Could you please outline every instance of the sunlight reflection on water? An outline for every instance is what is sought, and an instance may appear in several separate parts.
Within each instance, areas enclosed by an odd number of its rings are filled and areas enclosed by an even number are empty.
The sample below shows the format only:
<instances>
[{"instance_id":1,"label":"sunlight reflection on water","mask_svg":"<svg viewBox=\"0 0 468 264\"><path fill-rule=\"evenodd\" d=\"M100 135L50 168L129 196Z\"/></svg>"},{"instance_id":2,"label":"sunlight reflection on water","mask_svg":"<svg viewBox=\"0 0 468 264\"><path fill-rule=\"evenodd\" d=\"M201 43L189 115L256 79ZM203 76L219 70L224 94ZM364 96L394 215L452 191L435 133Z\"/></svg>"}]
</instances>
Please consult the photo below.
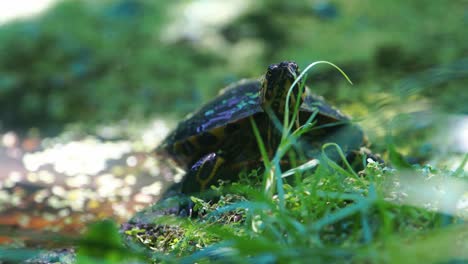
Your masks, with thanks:
<instances>
[{"instance_id":1,"label":"sunlight reflection on water","mask_svg":"<svg viewBox=\"0 0 468 264\"><path fill-rule=\"evenodd\" d=\"M37 141L34 153L22 148L22 139L12 131L1 135L0 161L4 163L2 167L6 171L0 181L0 215L7 214L17 222L23 219L24 227L37 222L37 216L43 221L50 221L57 229L79 218L78 225L83 225L85 221L103 217L112 217L118 219L125 219L131 216L134 212L155 201L168 183L167 179L163 174L168 173L167 169L160 169L161 164L151 155L151 151L159 144L169 131L165 121L155 120L146 125L110 126L100 129L96 136L88 135L84 138L71 131L66 131L60 136ZM1 156L12 152L19 153L19 156L3 157ZM20 167L11 166L10 162L17 162Z\"/></svg>"},{"instance_id":2,"label":"sunlight reflection on water","mask_svg":"<svg viewBox=\"0 0 468 264\"><path fill-rule=\"evenodd\" d=\"M118 159L131 151L131 144L129 141L113 142L101 142L93 138L89 138L84 140L70 142L65 144L57 144L56 146L38 152L25 154L23 158L23 162L27 170L32 171L37 171L40 167L48 164L52 165L55 171L71 176L74 176L80 174L95 174L105 169L106 167L106 161L110 159Z\"/></svg>"}]
</instances>

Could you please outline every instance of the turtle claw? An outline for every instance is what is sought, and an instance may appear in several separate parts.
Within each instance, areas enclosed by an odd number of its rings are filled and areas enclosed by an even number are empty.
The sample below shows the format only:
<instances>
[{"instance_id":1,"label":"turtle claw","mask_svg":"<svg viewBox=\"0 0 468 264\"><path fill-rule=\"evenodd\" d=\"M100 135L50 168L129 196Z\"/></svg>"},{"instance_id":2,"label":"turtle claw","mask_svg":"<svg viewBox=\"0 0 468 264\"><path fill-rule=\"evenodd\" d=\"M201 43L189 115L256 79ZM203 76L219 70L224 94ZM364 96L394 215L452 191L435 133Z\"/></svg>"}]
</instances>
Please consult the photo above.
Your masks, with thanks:
<instances>
[{"instance_id":1,"label":"turtle claw","mask_svg":"<svg viewBox=\"0 0 468 264\"><path fill-rule=\"evenodd\" d=\"M217 153L212 152L207 154L203 156L191 166L191 169L185 177L196 181L196 185L194 182L186 181L182 186L182 193L189 194L204 191L212 184L216 184L216 179L217 173L220 167L226 161L222 156L222 152L220 149Z\"/></svg>"}]
</instances>

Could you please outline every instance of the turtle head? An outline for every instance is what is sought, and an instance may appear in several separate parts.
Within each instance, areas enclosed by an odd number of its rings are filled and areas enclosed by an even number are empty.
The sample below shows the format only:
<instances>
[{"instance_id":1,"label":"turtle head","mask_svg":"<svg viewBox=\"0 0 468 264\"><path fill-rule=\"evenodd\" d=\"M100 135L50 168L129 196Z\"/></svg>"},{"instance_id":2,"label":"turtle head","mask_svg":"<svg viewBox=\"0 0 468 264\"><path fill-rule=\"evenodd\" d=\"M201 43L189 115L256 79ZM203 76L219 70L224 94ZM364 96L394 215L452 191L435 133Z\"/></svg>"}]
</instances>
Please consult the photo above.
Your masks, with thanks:
<instances>
[{"instance_id":1,"label":"turtle head","mask_svg":"<svg viewBox=\"0 0 468 264\"><path fill-rule=\"evenodd\" d=\"M277 64L273 64L269 66L262 83L262 106L264 109L269 108L278 116L282 116L284 113L286 100L288 92L296 78L299 76L299 68L297 64L293 62L285 62L287 61ZM300 82L298 82L293 89L290 97L289 106L290 110L294 109L300 86ZM300 98L301 104L305 95L304 93Z\"/></svg>"}]
</instances>

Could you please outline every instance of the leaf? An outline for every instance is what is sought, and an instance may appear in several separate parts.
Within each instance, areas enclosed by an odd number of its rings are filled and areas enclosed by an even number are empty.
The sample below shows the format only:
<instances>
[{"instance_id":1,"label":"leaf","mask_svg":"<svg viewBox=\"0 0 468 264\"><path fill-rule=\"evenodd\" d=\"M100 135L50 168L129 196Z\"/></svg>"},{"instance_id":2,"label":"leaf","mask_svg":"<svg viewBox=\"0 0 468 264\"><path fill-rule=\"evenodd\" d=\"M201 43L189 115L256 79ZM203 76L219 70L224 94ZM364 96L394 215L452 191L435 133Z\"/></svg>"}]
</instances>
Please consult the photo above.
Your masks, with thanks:
<instances>
[{"instance_id":1,"label":"leaf","mask_svg":"<svg viewBox=\"0 0 468 264\"><path fill-rule=\"evenodd\" d=\"M387 146L389 154L389 159L392 165L396 167L397 168L405 169L409 169L412 168L411 164L406 161L403 155L398 152L395 147L392 143L387 144Z\"/></svg>"},{"instance_id":2,"label":"leaf","mask_svg":"<svg viewBox=\"0 0 468 264\"><path fill-rule=\"evenodd\" d=\"M79 241L79 246L77 254L77 264L86 263L120 263L130 258L136 254L125 248L118 228L115 222L111 220L103 220L89 225L88 229Z\"/></svg>"}]
</instances>

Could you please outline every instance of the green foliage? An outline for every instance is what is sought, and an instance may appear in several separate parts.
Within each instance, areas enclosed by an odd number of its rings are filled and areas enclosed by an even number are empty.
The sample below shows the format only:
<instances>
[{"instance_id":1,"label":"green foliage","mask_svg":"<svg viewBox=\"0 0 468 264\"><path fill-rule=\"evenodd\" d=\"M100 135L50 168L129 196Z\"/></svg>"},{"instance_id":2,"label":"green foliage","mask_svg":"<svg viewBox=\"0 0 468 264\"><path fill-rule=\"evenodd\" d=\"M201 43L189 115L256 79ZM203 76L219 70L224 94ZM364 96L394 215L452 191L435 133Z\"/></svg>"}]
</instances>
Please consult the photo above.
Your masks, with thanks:
<instances>
[{"instance_id":1,"label":"green foliage","mask_svg":"<svg viewBox=\"0 0 468 264\"><path fill-rule=\"evenodd\" d=\"M453 77L466 78L466 62L460 61L467 53L463 5L458 0L449 3L434 1L376 1L362 0L357 3L328 1L316 4L300 1L292 3L281 1L257 1L233 21L215 28L209 38L219 39L222 45L206 48L199 39L183 36L173 41L165 41L168 25L175 20L182 21L182 15L171 16L182 1L109 0L98 2L82 0L60 2L41 17L0 26L0 116L3 126L27 128L35 126L48 128L71 122L83 122L89 125L123 119L145 119L152 115L170 113L185 114L214 94L227 83L240 77L256 77L268 64L288 59L303 64L319 59L334 61L347 72L359 88L352 89L338 82L335 73L325 70L314 79L314 90L343 105L350 114L374 113L386 112L378 95L383 93L393 97L401 96L402 104L411 104L415 99L430 98L444 111L463 113L467 111L464 95L458 92L464 81L456 82ZM419 79L419 84L408 91L403 85L395 85L396 79ZM441 68L422 76L417 73L437 65ZM441 80L443 74L451 77Z\"/></svg>"},{"instance_id":2,"label":"green foliage","mask_svg":"<svg viewBox=\"0 0 468 264\"><path fill-rule=\"evenodd\" d=\"M78 250L76 258L76 263L127 263L129 259L135 258L135 253L124 247L117 225L112 220L103 220L89 225L87 230L78 243Z\"/></svg>"},{"instance_id":3,"label":"green foliage","mask_svg":"<svg viewBox=\"0 0 468 264\"><path fill-rule=\"evenodd\" d=\"M206 65L204 75L217 63L216 57L182 43L176 48L161 41L159 36L162 27L166 22L167 4L163 1L154 2L134 0L123 0L94 3L86 1L63 1L40 18L24 22L19 22L1 27L0 34L0 72L1 76L0 89L1 119L6 126L45 126L83 120L98 122L118 120L124 118L134 118L141 119L156 111L175 111L174 106L195 104L200 100L195 88L201 85L196 75L182 74L192 72L200 64Z\"/></svg>"},{"instance_id":4,"label":"green foliage","mask_svg":"<svg viewBox=\"0 0 468 264\"><path fill-rule=\"evenodd\" d=\"M467 228L456 215L451 215L448 223L446 214L419 206L409 206L402 202L405 195L403 190L395 196L390 190L398 192L394 184L398 184L401 172L376 163L370 163L363 173L364 177L356 179L352 172L334 170L334 164L321 164L315 172L308 172L300 183L294 186L284 185L285 195L285 209L280 206L279 199L276 195L271 199L260 194L258 189L242 185L238 188L229 189L230 193L241 192L248 200L232 199L232 194L222 197L218 203L208 204L200 200L196 200L203 212L203 216L196 219L180 219L176 222L160 219L153 223L172 223L186 231L172 245L162 249L184 263L209 261L222 263L228 261L235 263L256 262L282 262L309 263L311 259L318 263L325 262L363 261L396 263L404 258L411 263L417 263L421 254L425 260L433 263L467 258L466 243ZM447 177L448 171L433 169L429 173L426 167L412 171L413 175L423 174L421 179L431 185L441 177ZM150 236L146 239L158 241L162 236ZM203 240L203 244L182 242ZM171 236L177 233L167 231L164 236ZM451 247L453 243L459 244L458 248ZM438 201L427 200L433 204ZM225 219L237 219L230 222ZM433 246L438 240L439 246Z\"/></svg>"},{"instance_id":5,"label":"green foliage","mask_svg":"<svg viewBox=\"0 0 468 264\"><path fill-rule=\"evenodd\" d=\"M390 143L389 145L388 143L388 153L390 162L396 167L399 168L410 168L411 166L404 158L404 156L397 151L394 145Z\"/></svg>"}]
</instances>

